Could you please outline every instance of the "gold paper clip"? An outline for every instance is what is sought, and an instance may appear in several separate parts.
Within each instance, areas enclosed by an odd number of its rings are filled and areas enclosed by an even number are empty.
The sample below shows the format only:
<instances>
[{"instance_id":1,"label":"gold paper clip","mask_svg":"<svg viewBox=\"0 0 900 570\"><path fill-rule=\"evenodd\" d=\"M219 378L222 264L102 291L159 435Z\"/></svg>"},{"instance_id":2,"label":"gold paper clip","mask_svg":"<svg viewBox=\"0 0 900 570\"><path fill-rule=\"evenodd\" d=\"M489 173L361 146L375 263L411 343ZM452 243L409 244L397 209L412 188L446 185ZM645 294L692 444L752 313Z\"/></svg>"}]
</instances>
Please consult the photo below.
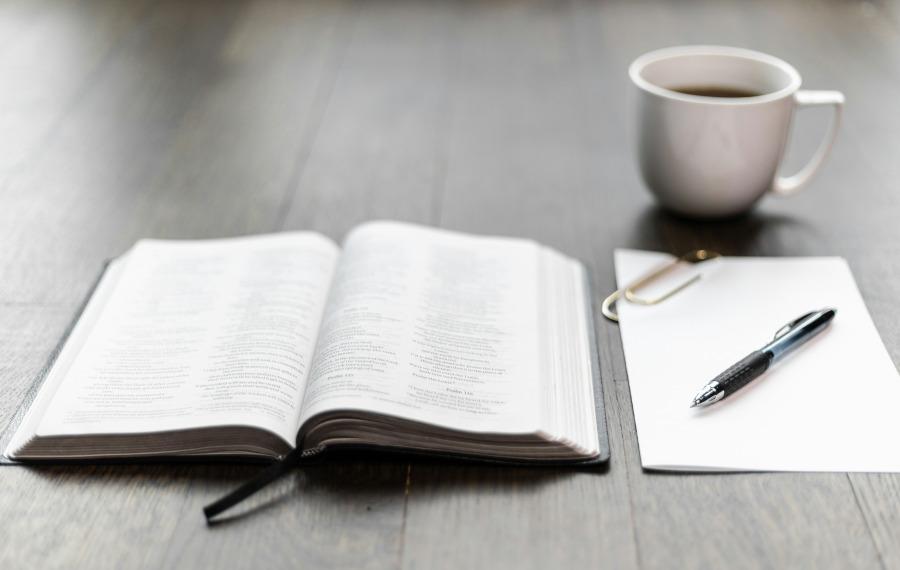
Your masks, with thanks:
<instances>
[{"instance_id":1,"label":"gold paper clip","mask_svg":"<svg viewBox=\"0 0 900 570\"><path fill-rule=\"evenodd\" d=\"M618 300L623 297L630 302L646 306L659 304L696 282L703 276L699 273L674 287L670 290L654 298L642 298L637 295L636 291L674 270L682 263L694 264L713 259L721 256L716 252L703 249L699 249L687 253L677 258L671 262L639 278L631 283L607 296L602 303L601 308L602 314L611 321L618 322L619 320L617 313L613 311L613 307Z\"/></svg>"}]
</instances>

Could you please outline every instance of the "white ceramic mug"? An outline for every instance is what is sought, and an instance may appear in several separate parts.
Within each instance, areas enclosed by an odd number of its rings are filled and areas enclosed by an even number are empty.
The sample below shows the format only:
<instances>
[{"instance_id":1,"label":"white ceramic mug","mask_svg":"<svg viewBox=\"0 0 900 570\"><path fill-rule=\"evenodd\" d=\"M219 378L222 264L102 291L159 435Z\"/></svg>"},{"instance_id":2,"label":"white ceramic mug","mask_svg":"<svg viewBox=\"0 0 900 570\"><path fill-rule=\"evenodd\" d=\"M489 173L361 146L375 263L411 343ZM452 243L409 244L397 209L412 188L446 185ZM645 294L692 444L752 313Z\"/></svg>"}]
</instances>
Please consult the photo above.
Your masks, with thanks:
<instances>
[{"instance_id":1,"label":"white ceramic mug","mask_svg":"<svg viewBox=\"0 0 900 570\"><path fill-rule=\"evenodd\" d=\"M838 129L844 97L839 91L800 91L801 77L791 65L770 55L746 49L717 46L683 46L663 49L644 54L632 63L629 73L639 92L639 159L643 179L662 205L674 211L691 217L708 218L731 216L749 210L764 194L789 195L805 186L829 153ZM784 156L795 108L814 105L832 105L834 112L829 131L810 161L795 175L784 177L777 175ZM676 90L703 87L750 91L757 95L742 97L714 97L686 94Z\"/></svg>"}]
</instances>

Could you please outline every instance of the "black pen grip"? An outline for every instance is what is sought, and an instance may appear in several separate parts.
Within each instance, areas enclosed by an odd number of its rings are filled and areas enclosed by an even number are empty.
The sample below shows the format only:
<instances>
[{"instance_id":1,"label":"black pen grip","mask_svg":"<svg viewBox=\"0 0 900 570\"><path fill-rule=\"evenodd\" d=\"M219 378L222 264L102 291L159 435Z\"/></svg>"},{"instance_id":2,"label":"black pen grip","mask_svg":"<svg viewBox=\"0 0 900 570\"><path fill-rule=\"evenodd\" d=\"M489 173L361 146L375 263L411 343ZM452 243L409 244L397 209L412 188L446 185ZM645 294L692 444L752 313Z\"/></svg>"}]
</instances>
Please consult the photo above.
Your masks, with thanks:
<instances>
[{"instance_id":1,"label":"black pen grip","mask_svg":"<svg viewBox=\"0 0 900 570\"><path fill-rule=\"evenodd\" d=\"M757 350L742 359L717 376L714 380L720 384L727 394L729 394L741 388L766 371L771 363L772 357L769 353Z\"/></svg>"}]
</instances>

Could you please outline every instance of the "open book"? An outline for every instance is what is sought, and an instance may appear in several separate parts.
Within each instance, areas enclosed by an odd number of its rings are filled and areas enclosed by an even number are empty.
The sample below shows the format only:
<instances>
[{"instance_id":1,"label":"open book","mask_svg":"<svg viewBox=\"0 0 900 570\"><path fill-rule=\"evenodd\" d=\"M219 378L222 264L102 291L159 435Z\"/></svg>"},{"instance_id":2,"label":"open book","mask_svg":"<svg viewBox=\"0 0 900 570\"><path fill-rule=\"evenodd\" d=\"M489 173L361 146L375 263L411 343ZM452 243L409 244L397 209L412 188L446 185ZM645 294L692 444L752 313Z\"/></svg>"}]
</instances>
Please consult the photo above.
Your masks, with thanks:
<instances>
[{"instance_id":1,"label":"open book","mask_svg":"<svg viewBox=\"0 0 900 570\"><path fill-rule=\"evenodd\" d=\"M347 445L521 462L598 462L608 455L592 336L593 332L584 271L580 263L526 240L478 237L398 223L372 222L355 228L340 247L317 233L288 233L228 239L179 241L143 240L110 264L9 441L4 454L14 461L170 457L280 458L299 448L310 453Z\"/></svg>"}]
</instances>

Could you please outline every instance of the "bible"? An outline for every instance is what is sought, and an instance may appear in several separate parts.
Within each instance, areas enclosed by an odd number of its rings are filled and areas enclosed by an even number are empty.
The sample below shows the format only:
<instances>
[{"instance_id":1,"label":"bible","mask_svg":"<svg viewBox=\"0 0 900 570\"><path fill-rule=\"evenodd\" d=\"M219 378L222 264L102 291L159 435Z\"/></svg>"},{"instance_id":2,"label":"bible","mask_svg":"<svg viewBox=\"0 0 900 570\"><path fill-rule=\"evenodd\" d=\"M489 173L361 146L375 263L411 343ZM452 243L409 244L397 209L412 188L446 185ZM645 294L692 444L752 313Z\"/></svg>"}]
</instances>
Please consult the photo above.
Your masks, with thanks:
<instances>
[{"instance_id":1,"label":"bible","mask_svg":"<svg viewBox=\"0 0 900 570\"><path fill-rule=\"evenodd\" d=\"M340 246L318 233L298 232L209 240L141 240L109 265L6 438L5 457L15 462L202 458L283 460L292 463L336 449L364 448L528 464L579 464L604 462L608 454L586 273L581 263L529 240L476 236L394 222L370 222L352 229Z\"/></svg>"}]
</instances>

